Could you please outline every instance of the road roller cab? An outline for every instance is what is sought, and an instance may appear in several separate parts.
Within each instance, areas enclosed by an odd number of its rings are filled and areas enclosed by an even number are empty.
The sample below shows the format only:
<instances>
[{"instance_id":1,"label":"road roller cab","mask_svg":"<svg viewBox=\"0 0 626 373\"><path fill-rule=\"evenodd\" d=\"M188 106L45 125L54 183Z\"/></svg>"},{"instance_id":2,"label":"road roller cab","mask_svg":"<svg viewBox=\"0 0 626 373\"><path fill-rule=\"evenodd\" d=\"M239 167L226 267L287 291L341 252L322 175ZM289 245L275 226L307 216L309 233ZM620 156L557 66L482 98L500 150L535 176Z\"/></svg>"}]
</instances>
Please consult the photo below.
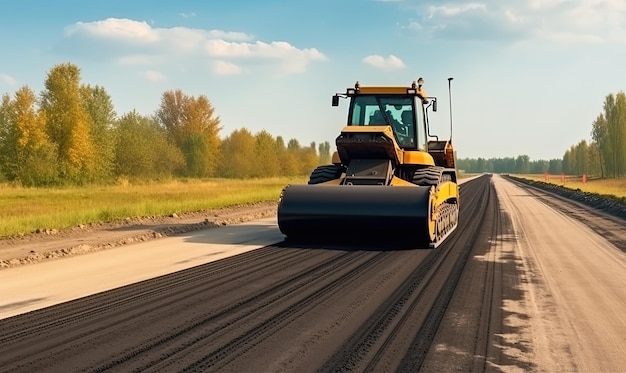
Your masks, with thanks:
<instances>
[{"instance_id":1,"label":"road roller cab","mask_svg":"<svg viewBox=\"0 0 626 373\"><path fill-rule=\"evenodd\" d=\"M341 130L335 142L337 149L333 155L332 164L319 166L311 174L307 185L288 185L284 189L279 202L278 213L279 228L288 238L335 237L355 230L374 229L395 237L402 237L421 247L435 247L456 228L458 212L458 190L454 151L450 140L442 141L429 133L428 112L437 110L437 98L426 96L421 78L406 86L363 86L357 82L353 87L332 96L332 106L339 106L340 99L349 99L347 123Z\"/></svg>"}]
</instances>

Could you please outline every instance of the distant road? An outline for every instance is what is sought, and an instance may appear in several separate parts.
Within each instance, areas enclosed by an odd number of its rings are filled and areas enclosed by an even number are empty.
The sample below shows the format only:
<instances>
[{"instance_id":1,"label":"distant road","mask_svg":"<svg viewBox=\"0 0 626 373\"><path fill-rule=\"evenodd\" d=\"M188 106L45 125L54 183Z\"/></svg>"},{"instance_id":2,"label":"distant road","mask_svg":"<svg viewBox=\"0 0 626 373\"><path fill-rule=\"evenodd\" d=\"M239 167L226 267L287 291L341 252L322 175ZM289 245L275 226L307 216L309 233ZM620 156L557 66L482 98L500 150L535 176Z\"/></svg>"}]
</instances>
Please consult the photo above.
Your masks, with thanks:
<instances>
[{"instance_id":1,"label":"distant road","mask_svg":"<svg viewBox=\"0 0 626 373\"><path fill-rule=\"evenodd\" d=\"M626 371L626 256L614 243L626 241L626 222L592 214L583 208L495 176L478 178L462 184L460 226L438 249L410 250L376 246L287 245L272 219L192 233L72 258L0 271L0 313L0 371L267 371L276 372L311 371L558 371L603 372ZM586 224L570 217L584 214ZM598 235L598 223L606 233Z\"/></svg>"}]
</instances>

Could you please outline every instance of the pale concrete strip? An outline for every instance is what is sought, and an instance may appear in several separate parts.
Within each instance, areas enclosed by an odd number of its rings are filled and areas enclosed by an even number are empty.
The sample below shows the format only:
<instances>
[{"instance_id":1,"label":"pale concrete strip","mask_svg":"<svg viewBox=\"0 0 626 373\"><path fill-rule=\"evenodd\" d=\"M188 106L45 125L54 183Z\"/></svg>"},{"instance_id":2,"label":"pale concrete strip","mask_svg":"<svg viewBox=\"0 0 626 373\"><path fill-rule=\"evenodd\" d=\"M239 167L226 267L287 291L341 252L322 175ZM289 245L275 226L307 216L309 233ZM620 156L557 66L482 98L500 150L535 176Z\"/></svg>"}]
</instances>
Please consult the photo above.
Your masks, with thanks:
<instances>
[{"instance_id":1,"label":"pale concrete strip","mask_svg":"<svg viewBox=\"0 0 626 373\"><path fill-rule=\"evenodd\" d=\"M534 198L523 190L495 175L494 183L504 209L511 214L516 233L520 257L529 280L525 285L526 301L517 311L526 310L528 319L525 338L533 341L534 362L537 366L537 371L546 372L576 371L583 372L626 372L626 255L587 226Z\"/></svg>"},{"instance_id":2,"label":"pale concrete strip","mask_svg":"<svg viewBox=\"0 0 626 373\"><path fill-rule=\"evenodd\" d=\"M108 249L89 254L7 269L0 271L0 319L20 314L163 275L242 253L275 243L283 241L284 237L277 228L276 216L251 222L192 232L182 235Z\"/></svg>"}]
</instances>

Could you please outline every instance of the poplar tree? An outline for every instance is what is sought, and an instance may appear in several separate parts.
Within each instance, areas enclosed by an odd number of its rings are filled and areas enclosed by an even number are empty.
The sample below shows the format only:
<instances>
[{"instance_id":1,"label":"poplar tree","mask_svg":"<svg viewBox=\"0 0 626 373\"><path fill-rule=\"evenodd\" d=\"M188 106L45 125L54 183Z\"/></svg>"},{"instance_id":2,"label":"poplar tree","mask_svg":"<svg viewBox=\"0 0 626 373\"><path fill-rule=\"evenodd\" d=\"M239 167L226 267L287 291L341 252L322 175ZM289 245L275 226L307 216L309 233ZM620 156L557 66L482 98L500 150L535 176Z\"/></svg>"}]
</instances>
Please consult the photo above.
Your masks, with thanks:
<instances>
[{"instance_id":1,"label":"poplar tree","mask_svg":"<svg viewBox=\"0 0 626 373\"><path fill-rule=\"evenodd\" d=\"M319 144L319 164L322 165L326 165L331 163L332 161L331 148L329 141L325 141L325 142Z\"/></svg>"},{"instance_id":2,"label":"poplar tree","mask_svg":"<svg viewBox=\"0 0 626 373\"><path fill-rule=\"evenodd\" d=\"M26 186L42 186L57 183L57 175L55 147L49 140L45 130L45 120L42 113L37 110L37 98L34 92L26 86L22 86L15 94L12 101L7 95L3 99L2 110L3 123L2 138L6 140L2 142L2 156L3 172L9 180L17 181Z\"/></svg>"},{"instance_id":3,"label":"poplar tree","mask_svg":"<svg viewBox=\"0 0 626 373\"><path fill-rule=\"evenodd\" d=\"M597 152L599 160L600 166L600 175L603 179L605 176L606 165L606 161L610 156L609 152L608 139L608 128L606 120L603 114L599 114L592 124L591 136L597 145Z\"/></svg>"},{"instance_id":4,"label":"poplar tree","mask_svg":"<svg viewBox=\"0 0 626 373\"><path fill-rule=\"evenodd\" d=\"M95 151L90 130L89 115L81 98L80 89L80 69L75 65L66 63L54 66L48 73L44 84L45 88L41 95L41 107L47 122L47 133L51 141L57 145L58 157L61 177L67 180L80 183L92 180L95 170Z\"/></svg>"},{"instance_id":5,"label":"poplar tree","mask_svg":"<svg viewBox=\"0 0 626 373\"><path fill-rule=\"evenodd\" d=\"M255 158L255 147L256 141L254 135L245 127L239 130L235 130L221 142L221 153L222 157L219 169L219 175L228 178L249 178L257 172L256 170L259 166L259 162Z\"/></svg>"},{"instance_id":6,"label":"poplar tree","mask_svg":"<svg viewBox=\"0 0 626 373\"><path fill-rule=\"evenodd\" d=\"M112 176L114 164L115 151L114 124L117 116L110 96L103 87L99 86L83 85L80 89L81 99L87 112L89 121L89 128L94 146L94 165L95 176L102 180L107 180Z\"/></svg>"},{"instance_id":7,"label":"poplar tree","mask_svg":"<svg viewBox=\"0 0 626 373\"><path fill-rule=\"evenodd\" d=\"M255 163L257 164L254 170L254 176L259 177L272 177L279 176L281 171L280 162L276 145L276 141L272 135L265 130L263 130L255 134Z\"/></svg>"},{"instance_id":8,"label":"poplar tree","mask_svg":"<svg viewBox=\"0 0 626 373\"><path fill-rule=\"evenodd\" d=\"M206 96L202 95L195 97L184 94L181 90L163 92L160 106L157 112L157 117L163 127L167 129L168 133L184 154L186 162L186 175L191 176L202 177L211 176L216 173L219 159L219 148L220 142L219 133L221 129L220 118L215 115L215 110Z\"/></svg>"},{"instance_id":9,"label":"poplar tree","mask_svg":"<svg viewBox=\"0 0 626 373\"><path fill-rule=\"evenodd\" d=\"M292 151L288 151L284 140L282 136L277 136L276 141L276 146L279 162L280 160L280 176L294 176L298 174L299 165L296 153Z\"/></svg>"},{"instance_id":10,"label":"poplar tree","mask_svg":"<svg viewBox=\"0 0 626 373\"><path fill-rule=\"evenodd\" d=\"M319 163L319 158L317 154L315 142L312 142L309 147L302 148L298 151L300 167L298 175L309 175L316 167Z\"/></svg>"},{"instance_id":11,"label":"poplar tree","mask_svg":"<svg viewBox=\"0 0 626 373\"><path fill-rule=\"evenodd\" d=\"M622 90L616 94L615 105L615 116L614 131L613 135L615 140L615 147L616 177L622 177L626 176L626 95Z\"/></svg>"},{"instance_id":12,"label":"poplar tree","mask_svg":"<svg viewBox=\"0 0 626 373\"><path fill-rule=\"evenodd\" d=\"M530 171L530 160L529 156L525 155L519 155L516 160L515 163L515 172L519 174L528 174Z\"/></svg>"},{"instance_id":13,"label":"poplar tree","mask_svg":"<svg viewBox=\"0 0 626 373\"><path fill-rule=\"evenodd\" d=\"M118 121L116 126L115 167L116 176L143 178L171 177L176 171L184 165L184 157L178 148L168 140L167 133L153 118L144 116L133 111L123 115Z\"/></svg>"},{"instance_id":14,"label":"poplar tree","mask_svg":"<svg viewBox=\"0 0 626 373\"><path fill-rule=\"evenodd\" d=\"M12 181L17 179L17 146L17 133L11 101L9 94L3 94L0 103L0 171L5 179Z\"/></svg>"}]
</instances>

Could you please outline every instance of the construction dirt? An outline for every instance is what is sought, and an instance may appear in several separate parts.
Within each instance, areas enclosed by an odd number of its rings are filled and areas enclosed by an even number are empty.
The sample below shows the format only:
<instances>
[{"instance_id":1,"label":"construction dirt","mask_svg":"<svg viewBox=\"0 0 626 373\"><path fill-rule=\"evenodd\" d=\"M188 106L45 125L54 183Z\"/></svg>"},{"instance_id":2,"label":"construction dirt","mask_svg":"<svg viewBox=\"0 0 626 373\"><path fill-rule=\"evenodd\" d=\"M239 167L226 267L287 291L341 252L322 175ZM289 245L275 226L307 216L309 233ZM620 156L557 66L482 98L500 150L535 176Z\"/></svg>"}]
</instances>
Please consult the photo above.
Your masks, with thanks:
<instances>
[{"instance_id":1,"label":"construction dirt","mask_svg":"<svg viewBox=\"0 0 626 373\"><path fill-rule=\"evenodd\" d=\"M8 238L0 239L0 269L87 253L114 247L151 240L201 229L233 224L274 216L277 210L277 202L266 202L184 214L159 217L127 218L120 222L87 224L60 230L52 229L45 229L29 234ZM511 176L509 178L537 187L600 210L620 218L626 218L626 204L617 199L573 190L544 183L532 182Z\"/></svg>"},{"instance_id":2,"label":"construction dirt","mask_svg":"<svg viewBox=\"0 0 626 373\"><path fill-rule=\"evenodd\" d=\"M277 207L277 202L262 202L256 204L244 205L192 213L178 214L160 217L127 218L120 222L87 224L60 230L54 229L43 229L33 233L9 238L0 239L0 269L7 268L75 255L79 255L119 246L156 239L197 230L240 223L276 215Z\"/></svg>"}]
</instances>

